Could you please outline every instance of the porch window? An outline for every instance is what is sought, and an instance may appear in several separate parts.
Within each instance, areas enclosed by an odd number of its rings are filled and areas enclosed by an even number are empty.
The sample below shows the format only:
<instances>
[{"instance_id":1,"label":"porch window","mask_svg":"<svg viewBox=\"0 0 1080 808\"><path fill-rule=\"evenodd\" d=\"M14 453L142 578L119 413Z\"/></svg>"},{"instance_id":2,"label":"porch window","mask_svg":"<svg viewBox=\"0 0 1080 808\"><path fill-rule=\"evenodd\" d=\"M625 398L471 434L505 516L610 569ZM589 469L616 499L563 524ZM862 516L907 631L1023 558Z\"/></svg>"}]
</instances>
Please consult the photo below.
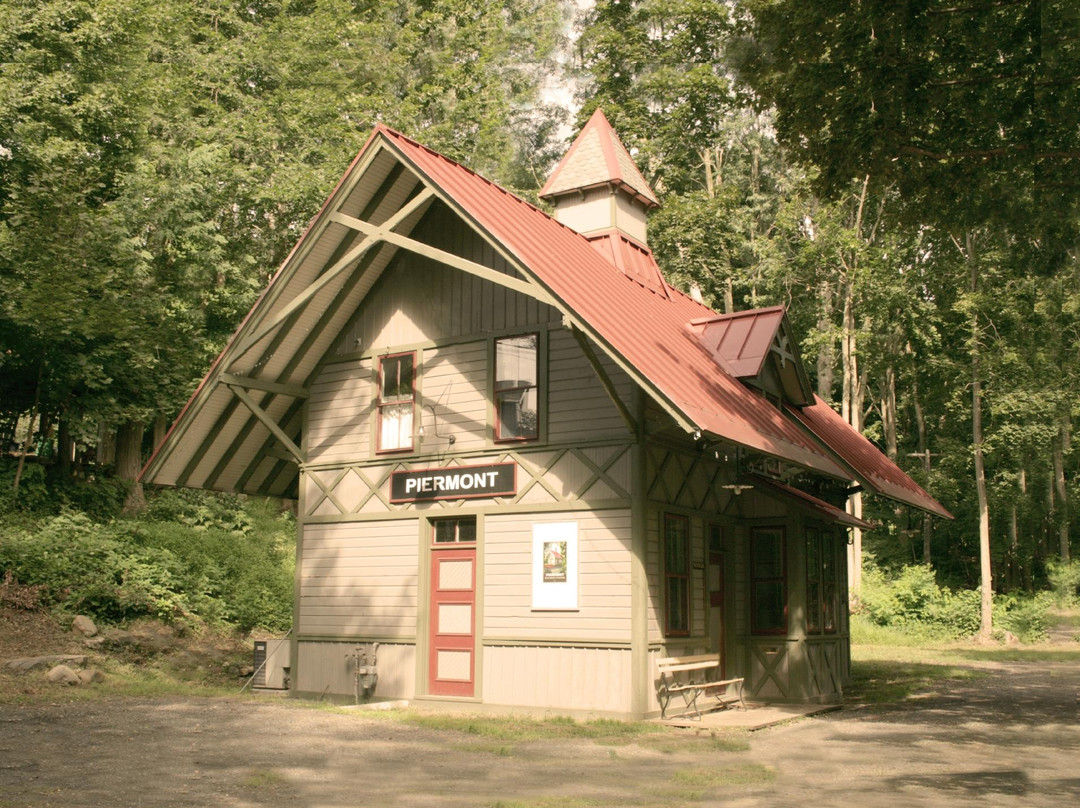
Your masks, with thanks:
<instances>
[{"instance_id":1,"label":"porch window","mask_svg":"<svg viewBox=\"0 0 1080 808\"><path fill-rule=\"evenodd\" d=\"M822 536L820 530L811 528L806 531L807 596L807 633L817 633L822 632L823 618L825 610L823 599Z\"/></svg>"},{"instance_id":2,"label":"porch window","mask_svg":"<svg viewBox=\"0 0 1080 808\"><path fill-rule=\"evenodd\" d=\"M380 361L378 389L378 451L407 451L413 449L413 427L415 396L415 352L383 356Z\"/></svg>"},{"instance_id":3,"label":"porch window","mask_svg":"<svg viewBox=\"0 0 1080 808\"><path fill-rule=\"evenodd\" d=\"M840 592L839 573L843 544L834 533L814 528L807 529L807 633L836 633L838 629L839 597Z\"/></svg>"},{"instance_id":4,"label":"porch window","mask_svg":"<svg viewBox=\"0 0 1080 808\"><path fill-rule=\"evenodd\" d=\"M824 620L824 632L829 633L836 633L838 629L838 622L840 589L838 585L839 577L838 572L841 562L840 553L843 545L838 539L838 535L831 533L822 533L823 616Z\"/></svg>"},{"instance_id":5,"label":"porch window","mask_svg":"<svg viewBox=\"0 0 1080 808\"><path fill-rule=\"evenodd\" d=\"M688 636L690 632L690 566L689 527L687 517L671 514L664 514L664 584L665 606L665 635L670 636Z\"/></svg>"},{"instance_id":6,"label":"porch window","mask_svg":"<svg viewBox=\"0 0 1080 808\"><path fill-rule=\"evenodd\" d=\"M785 543L785 530L779 527L759 527L751 529L751 584L750 588L751 608L751 631L755 634L787 634L787 593Z\"/></svg>"},{"instance_id":7,"label":"porch window","mask_svg":"<svg viewBox=\"0 0 1080 808\"><path fill-rule=\"evenodd\" d=\"M500 441L531 440L539 437L538 396L539 362L539 339L537 334L501 338L495 341L495 380L494 387L495 409L495 439Z\"/></svg>"}]
</instances>

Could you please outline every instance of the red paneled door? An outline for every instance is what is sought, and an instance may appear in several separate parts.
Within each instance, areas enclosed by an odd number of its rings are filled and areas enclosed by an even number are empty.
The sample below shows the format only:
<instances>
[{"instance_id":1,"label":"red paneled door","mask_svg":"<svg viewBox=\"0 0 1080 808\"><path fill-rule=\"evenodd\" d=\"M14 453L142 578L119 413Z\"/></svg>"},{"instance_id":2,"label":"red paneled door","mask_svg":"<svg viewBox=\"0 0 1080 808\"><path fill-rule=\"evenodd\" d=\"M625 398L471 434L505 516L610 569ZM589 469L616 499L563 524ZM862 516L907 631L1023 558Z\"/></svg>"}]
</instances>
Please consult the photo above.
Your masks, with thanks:
<instances>
[{"instance_id":1,"label":"red paneled door","mask_svg":"<svg viewBox=\"0 0 1080 808\"><path fill-rule=\"evenodd\" d=\"M429 695L468 697L474 696L475 668L475 619L476 547L461 548L433 548L431 554L431 603L429 646Z\"/></svg>"}]
</instances>

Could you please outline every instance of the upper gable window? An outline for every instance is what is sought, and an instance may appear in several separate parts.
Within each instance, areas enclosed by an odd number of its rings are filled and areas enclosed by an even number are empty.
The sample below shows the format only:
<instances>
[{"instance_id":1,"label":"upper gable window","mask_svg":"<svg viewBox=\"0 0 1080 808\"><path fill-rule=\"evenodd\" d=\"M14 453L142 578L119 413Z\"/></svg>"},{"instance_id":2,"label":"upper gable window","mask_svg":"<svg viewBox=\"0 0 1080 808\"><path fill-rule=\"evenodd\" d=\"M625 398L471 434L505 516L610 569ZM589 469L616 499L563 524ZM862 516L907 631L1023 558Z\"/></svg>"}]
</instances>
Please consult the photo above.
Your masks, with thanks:
<instances>
[{"instance_id":1,"label":"upper gable window","mask_svg":"<svg viewBox=\"0 0 1080 808\"><path fill-rule=\"evenodd\" d=\"M380 360L378 391L378 451L406 451L413 449L413 427L415 396L415 352L384 356Z\"/></svg>"},{"instance_id":2,"label":"upper gable window","mask_svg":"<svg viewBox=\"0 0 1080 808\"><path fill-rule=\"evenodd\" d=\"M539 338L537 334L501 338L495 341L495 439L503 441L536 439L539 435L538 390L539 368Z\"/></svg>"}]
</instances>

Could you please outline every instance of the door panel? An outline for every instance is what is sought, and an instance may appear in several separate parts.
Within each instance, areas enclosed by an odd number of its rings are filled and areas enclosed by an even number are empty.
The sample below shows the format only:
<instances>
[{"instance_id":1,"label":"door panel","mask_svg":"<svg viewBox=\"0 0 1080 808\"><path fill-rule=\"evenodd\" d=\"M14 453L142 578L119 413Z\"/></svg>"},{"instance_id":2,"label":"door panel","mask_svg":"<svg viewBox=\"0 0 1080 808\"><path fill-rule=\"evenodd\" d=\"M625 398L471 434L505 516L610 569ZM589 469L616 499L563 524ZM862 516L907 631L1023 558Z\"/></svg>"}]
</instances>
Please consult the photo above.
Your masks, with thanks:
<instances>
[{"instance_id":1,"label":"door panel","mask_svg":"<svg viewBox=\"0 0 1080 808\"><path fill-rule=\"evenodd\" d=\"M429 655L429 694L434 695L462 696L469 697L474 696L475 668L475 610L476 548L436 549L431 552L431 579Z\"/></svg>"}]
</instances>

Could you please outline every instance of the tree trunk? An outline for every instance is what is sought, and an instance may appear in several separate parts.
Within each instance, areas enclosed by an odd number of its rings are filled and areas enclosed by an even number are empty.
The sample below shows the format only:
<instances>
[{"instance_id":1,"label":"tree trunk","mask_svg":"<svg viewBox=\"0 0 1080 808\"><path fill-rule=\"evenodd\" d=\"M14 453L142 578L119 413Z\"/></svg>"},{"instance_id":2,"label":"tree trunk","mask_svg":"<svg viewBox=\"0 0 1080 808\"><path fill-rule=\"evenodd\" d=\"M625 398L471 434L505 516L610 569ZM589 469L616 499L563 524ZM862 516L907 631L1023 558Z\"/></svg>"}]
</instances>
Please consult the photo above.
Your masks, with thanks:
<instances>
[{"instance_id":1,"label":"tree trunk","mask_svg":"<svg viewBox=\"0 0 1080 808\"><path fill-rule=\"evenodd\" d=\"M889 365L885 370L885 389L883 399L881 403L882 409L882 418L885 437L886 453L890 460L896 463L898 450L897 445L897 409L896 386L896 374L893 366Z\"/></svg>"},{"instance_id":2,"label":"tree trunk","mask_svg":"<svg viewBox=\"0 0 1080 808\"><path fill-rule=\"evenodd\" d=\"M981 609L980 636L988 638L993 631L992 608L992 578L988 500L984 462L981 399L980 339L978 313L973 311L972 316L971 372L972 384L972 433L977 501L978 505ZM970 291L974 297L978 288L978 264L974 253L975 243L974 234L969 231L966 238L967 246L967 259L970 265Z\"/></svg>"},{"instance_id":3,"label":"tree trunk","mask_svg":"<svg viewBox=\"0 0 1080 808\"><path fill-rule=\"evenodd\" d=\"M142 443L144 432L144 425L138 421L126 421L117 429L116 446L116 477L131 483L123 508L124 513L138 512L146 505L142 485L138 478L142 463Z\"/></svg>"},{"instance_id":4,"label":"tree trunk","mask_svg":"<svg viewBox=\"0 0 1080 808\"><path fill-rule=\"evenodd\" d=\"M153 428L153 447L155 451L161 446L168 432L169 424L167 417L163 414L159 413L155 417Z\"/></svg>"},{"instance_id":5,"label":"tree trunk","mask_svg":"<svg viewBox=\"0 0 1080 808\"><path fill-rule=\"evenodd\" d=\"M95 460L98 466L103 466L111 465L115 462L116 444L116 431L103 423L99 423L98 428L98 440L95 452Z\"/></svg>"},{"instance_id":6,"label":"tree trunk","mask_svg":"<svg viewBox=\"0 0 1080 808\"><path fill-rule=\"evenodd\" d=\"M825 282L821 287L820 299L821 307L818 322L818 329L824 335L828 335L821 343L818 350L817 365L817 394L824 400L828 402L833 400L833 389L835 372L832 331L833 301L832 289L829 283Z\"/></svg>"},{"instance_id":7,"label":"tree trunk","mask_svg":"<svg viewBox=\"0 0 1080 808\"><path fill-rule=\"evenodd\" d=\"M39 361L39 371L35 389L34 401L27 429L27 433L17 466L14 480L12 497L13 501L17 500L26 457L32 444L34 431L33 426L40 403L40 395L44 369L44 360Z\"/></svg>"},{"instance_id":8,"label":"tree trunk","mask_svg":"<svg viewBox=\"0 0 1080 808\"><path fill-rule=\"evenodd\" d=\"M60 477L65 480L70 479L72 472L72 465L74 450L74 441L70 433L68 421L66 415L61 415L58 422L57 433L57 467Z\"/></svg>"},{"instance_id":9,"label":"tree trunk","mask_svg":"<svg viewBox=\"0 0 1080 808\"><path fill-rule=\"evenodd\" d=\"M1064 454L1067 449L1069 438L1069 426L1067 418L1063 418L1059 423L1059 432L1053 441L1053 462L1054 482L1056 493L1056 511L1054 515L1058 526L1059 549L1061 562L1068 563L1071 557L1070 550L1068 497L1064 469Z\"/></svg>"},{"instance_id":10,"label":"tree trunk","mask_svg":"<svg viewBox=\"0 0 1080 808\"><path fill-rule=\"evenodd\" d=\"M929 485L930 465L930 453L928 445L928 437L925 416L919 398L917 384L913 384L912 392L917 430L918 453L923 459L925 478L924 483ZM923 564L932 565L931 543L932 535L932 524L930 514L923 512Z\"/></svg>"}]
</instances>

